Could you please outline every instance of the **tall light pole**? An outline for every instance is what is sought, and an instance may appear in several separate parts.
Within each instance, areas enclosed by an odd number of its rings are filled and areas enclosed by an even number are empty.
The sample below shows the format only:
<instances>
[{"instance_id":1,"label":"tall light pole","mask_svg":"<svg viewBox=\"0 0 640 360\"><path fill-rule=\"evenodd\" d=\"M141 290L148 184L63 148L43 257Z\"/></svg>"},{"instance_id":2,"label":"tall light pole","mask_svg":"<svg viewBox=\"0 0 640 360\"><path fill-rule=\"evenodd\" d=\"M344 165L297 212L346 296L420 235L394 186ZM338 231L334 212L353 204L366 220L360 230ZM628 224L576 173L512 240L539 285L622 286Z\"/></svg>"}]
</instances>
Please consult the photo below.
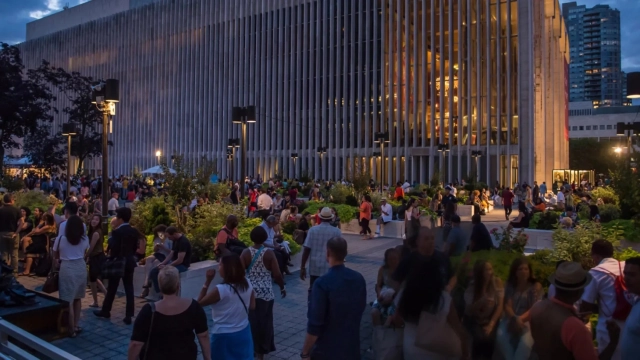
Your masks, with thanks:
<instances>
[{"instance_id":1,"label":"tall light pole","mask_svg":"<svg viewBox=\"0 0 640 360\"><path fill-rule=\"evenodd\" d=\"M298 153L293 153L291 154L291 158L293 161L294 168L293 175L294 179L297 178L296 171L297 173L296 161L298 157Z\"/></svg>"},{"instance_id":2,"label":"tall light pole","mask_svg":"<svg viewBox=\"0 0 640 360\"><path fill-rule=\"evenodd\" d=\"M446 158L446 153L451 150L448 144L438 144L438 151L443 155L442 160L442 183L445 184L446 180L446 173L445 175L446 168L445 164Z\"/></svg>"},{"instance_id":3,"label":"tall light pole","mask_svg":"<svg viewBox=\"0 0 640 360\"><path fill-rule=\"evenodd\" d=\"M229 148L227 150L227 158L228 170L229 176L228 176L231 181L233 181L232 177L231 177L233 154L233 150Z\"/></svg>"},{"instance_id":4,"label":"tall light pole","mask_svg":"<svg viewBox=\"0 0 640 360\"><path fill-rule=\"evenodd\" d=\"M317 147L317 152L320 156L320 179L318 180L324 180L322 174L323 176L323 170L322 165L323 155L327 152L327 148L322 146L318 146L320 147Z\"/></svg>"},{"instance_id":5,"label":"tall light pole","mask_svg":"<svg viewBox=\"0 0 640 360\"><path fill-rule=\"evenodd\" d=\"M479 157L483 156L482 155L482 152L473 150L472 152L471 150L471 155L475 160L476 176L478 183L480 180L480 176L478 162Z\"/></svg>"},{"instance_id":6,"label":"tall light pole","mask_svg":"<svg viewBox=\"0 0 640 360\"><path fill-rule=\"evenodd\" d=\"M382 192L382 188L384 180L384 149L385 143L389 143L390 142L389 137L389 133L387 132L379 132L374 134L374 141L380 145L380 149L381 165L380 191Z\"/></svg>"},{"instance_id":7,"label":"tall light pole","mask_svg":"<svg viewBox=\"0 0 640 360\"><path fill-rule=\"evenodd\" d=\"M244 107L232 107L232 122L236 124L241 124L241 162L240 187L241 198L245 196L245 190L244 183L246 175L247 147L247 124L256 122L256 106L248 106Z\"/></svg>"},{"instance_id":8,"label":"tall light pole","mask_svg":"<svg viewBox=\"0 0 640 360\"><path fill-rule=\"evenodd\" d=\"M67 186L66 195L67 199L70 195L71 183L70 168L71 170L71 137L76 135L76 129L74 124L68 123L62 124L62 135L67 137L67 146L68 144L67 151Z\"/></svg>"},{"instance_id":9,"label":"tall light pole","mask_svg":"<svg viewBox=\"0 0 640 360\"><path fill-rule=\"evenodd\" d=\"M116 103L120 101L119 92L119 81L115 79L109 79L105 80L92 85L92 101L103 114L102 131L102 214L103 220L102 225L103 233L107 235L108 229L108 210L109 188L108 165L108 145L109 123L109 118L115 115Z\"/></svg>"},{"instance_id":10,"label":"tall light pole","mask_svg":"<svg viewBox=\"0 0 640 360\"><path fill-rule=\"evenodd\" d=\"M231 169L229 174L230 174L229 178L233 181L233 172L235 168L233 161L234 161L235 157L235 149L239 147L240 145L240 139L236 138L234 139L228 139L228 144L227 146L228 150L227 154L231 154L231 159L230 157L231 163Z\"/></svg>"},{"instance_id":11,"label":"tall light pole","mask_svg":"<svg viewBox=\"0 0 640 360\"><path fill-rule=\"evenodd\" d=\"M157 158L158 165L160 165L160 158L162 154L160 150L157 150L155 154L155 155Z\"/></svg>"}]
</instances>

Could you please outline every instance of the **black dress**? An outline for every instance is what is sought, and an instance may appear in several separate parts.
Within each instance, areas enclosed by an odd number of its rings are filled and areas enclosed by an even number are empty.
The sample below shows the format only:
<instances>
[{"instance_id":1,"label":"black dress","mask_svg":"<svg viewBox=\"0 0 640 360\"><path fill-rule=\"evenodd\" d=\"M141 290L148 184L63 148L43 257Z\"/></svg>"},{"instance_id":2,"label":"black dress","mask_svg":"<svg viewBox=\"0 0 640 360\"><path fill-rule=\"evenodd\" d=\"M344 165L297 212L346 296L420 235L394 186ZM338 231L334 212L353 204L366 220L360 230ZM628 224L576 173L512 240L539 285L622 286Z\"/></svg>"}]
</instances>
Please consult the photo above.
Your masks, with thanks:
<instances>
[{"instance_id":1,"label":"black dress","mask_svg":"<svg viewBox=\"0 0 640 360\"><path fill-rule=\"evenodd\" d=\"M41 234L37 235L34 235L31 237L32 243L26 247L25 252L28 254L42 254L47 252L47 248L48 236L47 234ZM43 227L43 223L37 226L37 229L41 229Z\"/></svg>"}]
</instances>

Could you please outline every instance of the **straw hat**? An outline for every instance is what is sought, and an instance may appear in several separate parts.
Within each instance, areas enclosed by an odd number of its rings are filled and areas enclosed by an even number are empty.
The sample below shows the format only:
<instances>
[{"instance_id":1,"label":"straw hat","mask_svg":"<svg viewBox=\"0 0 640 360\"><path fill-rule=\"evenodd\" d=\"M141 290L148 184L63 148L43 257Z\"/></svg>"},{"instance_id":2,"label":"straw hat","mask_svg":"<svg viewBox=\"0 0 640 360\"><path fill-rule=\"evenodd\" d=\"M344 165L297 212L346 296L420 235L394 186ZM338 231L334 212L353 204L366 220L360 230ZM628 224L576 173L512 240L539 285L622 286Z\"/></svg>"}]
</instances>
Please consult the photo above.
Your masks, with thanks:
<instances>
[{"instance_id":1,"label":"straw hat","mask_svg":"<svg viewBox=\"0 0 640 360\"><path fill-rule=\"evenodd\" d=\"M319 217L323 220L332 220L333 218L333 214L330 208L328 207L324 207L321 211L319 215Z\"/></svg>"},{"instance_id":2,"label":"straw hat","mask_svg":"<svg viewBox=\"0 0 640 360\"><path fill-rule=\"evenodd\" d=\"M592 275L588 273L588 271L584 270L580 264L575 262L566 262L558 266L555 273L549 277L550 283L554 284L556 288L566 290L579 290L584 288L592 281Z\"/></svg>"}]
</instances>

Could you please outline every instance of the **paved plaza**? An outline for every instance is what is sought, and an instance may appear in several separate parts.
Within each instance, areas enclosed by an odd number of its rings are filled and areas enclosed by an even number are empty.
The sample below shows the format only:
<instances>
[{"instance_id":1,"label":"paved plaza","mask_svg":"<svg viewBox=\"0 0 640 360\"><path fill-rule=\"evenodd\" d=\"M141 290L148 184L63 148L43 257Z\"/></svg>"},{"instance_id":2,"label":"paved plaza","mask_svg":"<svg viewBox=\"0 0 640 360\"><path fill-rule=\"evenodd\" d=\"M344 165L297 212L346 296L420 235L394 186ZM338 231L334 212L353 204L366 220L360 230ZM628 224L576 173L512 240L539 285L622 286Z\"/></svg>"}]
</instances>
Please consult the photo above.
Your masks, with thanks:
<instances>
[{"instance_id":1,"label":"paved plaza","mask_svg":"<svg viewBox=\"0 0 640 360\"><path fill-rule=\"evenodd\" d=\"M74 339L68 338L54 341L53 344L80 358L96 360L107 359L125 359L133 326L128 326L123 323L125 308L125 296L118 296L115 301L110 320L98 319L91 312L95 309L87 307L93 302L89 289L82 303L82 316L81 325L83 332ZM276 350L265 359L294 359L298 360L306 332L306 318L308 279L304 282L300 280L298 271L286 277L287 298L283 299L276 297L274 308L274 323ZM348 242L349 252L346 265L362 274L367 282L367 301L372 302L375 298L375 285L378 268L382 263L384 250L401 244L401 239L381 238L364 241L358 235L344 235ZM372 353L368 350L371 345L372 330L368 307L362 317L361 336L362 359L373 359ZM29 289L40 290L45 278L32 278L22 277L18 280ZM136 298L136 313L148 301ZM210 309L205 309L211 327ZM101 293L98 298L101 304L103 297ZM279 294L276 284L274 291ZM51 294L57 297L57 293Z\"/></svg>"}]
</instances>

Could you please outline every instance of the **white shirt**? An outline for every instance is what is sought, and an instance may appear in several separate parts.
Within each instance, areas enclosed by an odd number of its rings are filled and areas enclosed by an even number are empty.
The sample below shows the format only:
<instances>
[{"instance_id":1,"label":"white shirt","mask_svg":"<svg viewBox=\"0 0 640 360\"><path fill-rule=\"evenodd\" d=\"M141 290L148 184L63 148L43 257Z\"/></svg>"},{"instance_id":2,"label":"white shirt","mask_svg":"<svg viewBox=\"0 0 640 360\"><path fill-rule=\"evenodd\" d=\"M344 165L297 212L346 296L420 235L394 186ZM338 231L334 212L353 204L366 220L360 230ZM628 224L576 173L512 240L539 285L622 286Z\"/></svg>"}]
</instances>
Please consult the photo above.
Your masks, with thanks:
<instances>
[{"instance_id":1,"label":"white shirt","mask_svg":"<svg viewBox=\"0 0 640 360\"><path fill-rule=\"evenodd\" d=\"M66 229L66 219L63 218L61 222L56 224L58 224L58 235L55 240L54 247L55 250L55 243L64 236ZM82 237L87 239L87 241L89 240L87 235L86 234L86 224L83 224L84 228L85 235Z\"/></svg>"},{"instance_id":2,"label":"white shirt","mask_svg":"<svg viewBox=\"0 0 640 360\"><path fill-rule=\"evenodd\" d=\"M392 206L388 203L384 205L381 205L381 216L384 223L388 222L392 220ZM385 213L389 214L387 215L383 214Z\"/></svg>"},{"instance_id":3,"label":"white shirt","mask_svg":"<svg viewBox=\"0 0 640 360\"><path fill-rule=\"evenodd\" d=\"M406 192L409 189L411 185L407 182L406 182L401 186L403 190L404 191Z\"/></svg>"},{"instance_id":4,"label":"white shirt","mask_svg":"<svg viewBox=\"0 0 640 360\"><path fill-rule=\"evenodd\" d=\"M214 334L223 334L239 332L249 326L248 314L247 311L250 305L251 294L253 293L253 288L249 282L248 288L243 291L235 287L238 293L228 284L220 284L216 286L220 295L220 301L211 305L211 309L213 324L210 331Z\"/></svg>"},{"instance_id":5,"label":"white shirt","mask_svg":"<svg viewBox=\"0 0 640 360\"><path fill-rule=\"evenodd\" d=\"M588 271L594 278L585 289L581 300L594 304L598 303L599 309L598 323L596 329L596 339L598 343L599 352L602 352L609 342L609 336L606 327L606 321L610 319L616 308L616 295L614 285L614 276L621 275L620 269L624 269L625 263L616 260L612 258L605 258L595 267ZM621 333L624 328L624 322L615 321L621 327ZM620 359L618 349L613 358Z\"/></svg>"},{"instance_id":6,"label":"white shirt","mask_svg":"<svg viewBox=\"0 0 640 360\"><path fill-rule=\"evenodd\" d=\"M562 191L559 191L557 195L557 202L563 202L565 201L565 197Z\"/></svg>"},{"instance_id":7,"label":"white shirt","mask_svg":"<svg viewBox=\"0 0 640 360\"><path fill-rule=\"evenodd\" d=\"M263 193L258 197L257 201L258 209L261 210L267 210L271 208L273 201L271 197L265 193Z\"/></svg>"},{"instance_id":8,"label":"white shirt","mask_svg":"<svg viewBox=\"0 0 640 360\"><path fill-rule=\"evenodd\" d=\"M81 238L79 245L73 245L67 241L66 236L62 236L61 239L54 244L54 251L58 251L60 254L60 260L72 260L83 259L86 251L89 249L89 242L86 235Z\"/></svg>"},{"instance_id":9,"label":"white shirt","mask_svg":"<svg viewBox=\"0 0 640 360\"><path fill-rule=\"evenodd\" d=\"M110 211L114 211L118 209L119 203L117 199L113 198L111 198L108 203L108 210Z\"/></svg>"},{"instance_id":10,"label":"white shirt","mask_svg":"<svg viewBox=\"0 0 640 360\"><path fill-rule=\"evenodd\" d=\"M266 222L263 221L260 226L261 226L266 230L268 237L266 241L265 240L264 245L270 247L274 247L274 239L275 233L274 229L269 227Z\"/></svg>"},{"instance_id":11,"label":"white shirt","mask_svg":"<svg viewBox=\"0 0 640 360\"><path fill-rule=\"evenodd\" d=\"M453 196L456 196L457 190L456 188L452 186L451 188L451 192Z\"/></svg>"}]
</instances>

